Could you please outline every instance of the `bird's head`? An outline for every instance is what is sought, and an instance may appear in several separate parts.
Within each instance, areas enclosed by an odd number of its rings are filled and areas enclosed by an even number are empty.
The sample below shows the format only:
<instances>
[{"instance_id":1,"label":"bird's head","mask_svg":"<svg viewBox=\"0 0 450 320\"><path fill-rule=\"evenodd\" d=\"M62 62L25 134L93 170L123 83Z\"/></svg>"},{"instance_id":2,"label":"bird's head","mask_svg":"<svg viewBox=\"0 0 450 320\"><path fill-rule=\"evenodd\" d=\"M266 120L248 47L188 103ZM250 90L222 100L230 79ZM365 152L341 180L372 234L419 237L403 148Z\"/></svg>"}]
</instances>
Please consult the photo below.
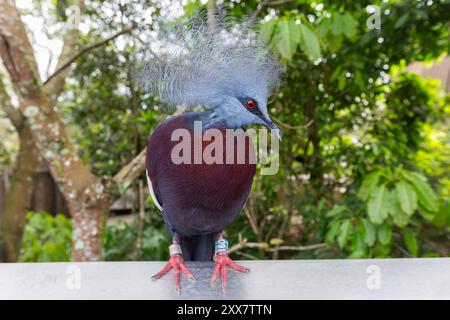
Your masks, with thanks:
<instances>
[{"instance_id":1,"label":"bird's head","mask_svg":"<svg viewBox=\"0 0 450 320\"><path fill-rule=\"evenodd\" d=\"M270 118L267 108L267 100L274 88L278 86L281 69L277 60L270 53L256 31L243 28L217 23L215 27L208 26L203 19L196 18L187 24L179 25L166 32L162 32L160 41L165 49L161 49L163 55L157 59L150 59L145 65L141 73L141 82L147 90L157 93L161 99L170 106L185 105L188 109L198 106L206 108L210 112L212 120L220 122L231 128L240 128L255 124L264 126L271 130L276 130L279 137L279 131Z\"/></svg>"},{"instance_id":2,"label":"bird's head","mask_svg":"<svg viewBox=\"0 0 450 320\"><path fill-rule=\"evenodd\" d=\"M267 109L267 99L263 97L253 94L254 95L229 96L225 97L223 102L213 111L214 116L219 117L221 121L225 122L229 128L240 128L252 125L262 125L271 130L275 130L275 131L279 139L281 137L279 128L274 124L269 115Z\"/></svg>"}]
</instances>

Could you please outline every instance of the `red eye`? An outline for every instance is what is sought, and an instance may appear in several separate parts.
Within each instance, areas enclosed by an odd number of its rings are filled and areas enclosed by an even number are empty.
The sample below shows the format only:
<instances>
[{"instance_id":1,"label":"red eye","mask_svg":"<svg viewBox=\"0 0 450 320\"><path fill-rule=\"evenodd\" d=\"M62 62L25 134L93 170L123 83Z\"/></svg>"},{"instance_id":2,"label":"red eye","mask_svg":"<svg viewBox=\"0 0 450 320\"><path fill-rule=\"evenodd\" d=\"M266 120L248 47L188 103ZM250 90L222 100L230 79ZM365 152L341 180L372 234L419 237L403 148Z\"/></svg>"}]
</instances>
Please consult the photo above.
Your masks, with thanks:
<instances>
[{"instance_id":1,"label":"red eye","mask_svg":"<svg viewBox=\"0 0 450 320\"><path fill-rule=\"evenodd\" d=\"M256 105L254 101L253 100L249 100L247 103L247 108L251 110L252 110L254 109Z\"/></svg>"}]
</instances>

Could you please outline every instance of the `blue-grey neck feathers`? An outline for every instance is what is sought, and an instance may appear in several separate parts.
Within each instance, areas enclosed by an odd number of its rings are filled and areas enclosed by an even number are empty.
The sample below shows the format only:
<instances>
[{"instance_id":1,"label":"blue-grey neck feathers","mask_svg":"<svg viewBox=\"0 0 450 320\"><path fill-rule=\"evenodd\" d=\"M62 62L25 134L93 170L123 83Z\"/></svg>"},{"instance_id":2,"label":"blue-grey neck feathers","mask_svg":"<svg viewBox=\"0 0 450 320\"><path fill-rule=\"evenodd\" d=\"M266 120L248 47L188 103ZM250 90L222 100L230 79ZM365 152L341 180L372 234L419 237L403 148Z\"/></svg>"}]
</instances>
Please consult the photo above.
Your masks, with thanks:
<instances>
[{"instance_id":1,"label":"blue-grey neck feathers","mask_svg":"<svg viewBox=\"0 0 450 320\"><path fill-rule=\"evenodd\" d=\"M278 84L280 75L280 66L277 60L271 55L256 31L245 28L240 32L238 24L230 27L224 23L219 22L213 27L208 26L204 19L198 17L185 24L176 26L170 30L161 33L160 38L162 46L157 58L149 58L140 71L140 83L146 91L155 93L169 106L183 105L189 109L200 106L215 112L220 112L232 98L245 96L257 99L263 112L267 112L266 108L267 98Z\"/></svg>"}]
</instances>

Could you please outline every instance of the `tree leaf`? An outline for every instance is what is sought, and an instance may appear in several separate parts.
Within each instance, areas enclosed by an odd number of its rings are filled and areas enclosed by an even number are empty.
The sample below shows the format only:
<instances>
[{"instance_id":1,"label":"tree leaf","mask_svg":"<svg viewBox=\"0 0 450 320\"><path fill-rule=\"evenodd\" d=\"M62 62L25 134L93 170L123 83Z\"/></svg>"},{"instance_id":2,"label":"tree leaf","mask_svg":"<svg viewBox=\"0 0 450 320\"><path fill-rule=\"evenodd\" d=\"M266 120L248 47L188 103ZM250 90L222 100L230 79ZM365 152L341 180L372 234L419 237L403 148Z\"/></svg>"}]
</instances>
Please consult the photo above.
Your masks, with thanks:
<instances>
[{"instance_id":1,"label":"tree leaf","mask_svg":"<svg viewBox=\"0 0 450 320\"><path fill-rule=\"evenodd\" d=\"M418 202L424 207L428 210L435 213L438 209L438 201L437 197L432 189L426 181L426 178L420 174L415 172L402 171L406 179L411 182L417 194Z\"/></svg>"},{"instance_id":2,"label":"tree leaf","mask_svg":"<svg viewBox=\"0 0 450 320\"><path fill-rule=\"evenodd\" d=\"M433 224L439 228L443 228L449 225L450 221L450 202L447 203L443 202L440 206L438 211L434 214L433 221L432 219Z\"/></svg>"},{"instance_id":3,"label":"tree leaf","mask_svg":"<svg viewBox=\"0 0 450 320\"><path fill-rule=\"evenodd\" d=\"M278 25L276 19L272 19L260 25L260 36L263 41L267 43L270 47L272 46L274 41L273 41L276 34L277 26Z\"/></svg>"},{"instance_id":4,"label":"tree leaf","mask_svg":"<svg viewBox=\"0 0 450 320\"><path fill-rule=\"evenodd\" d=\"M345 73L342 73L340 76L339 80L338 85L339 90L343 90L345 88L347 80Z\"/></svg>"},{"instance_id":5,"label":"tree leaf","mask_svg":"<svg viewBox=\"0 0 450 320\"><path fill-rule=\"evenodd\" d=\"M372 246L375 244L376 238L376 229L374 225L369 221L366 219L362 219L363 224L365 232L364 240L365 242L368 246Z\"/></svg>"},{"instance_id":6,"label":"tree leaf","mask_svg":"<svg viewBox=\"0 0 450 320\"><path fill-rule=\"evenodd\" d=\"M408 250L413 256L417 256L419 250L417 238L416 238L411 230L407 228L407 229L404 230L403 234L405 243Z\"/></svg>"},{"instance_id":7,"label":"tree leaf","mask_svg":"<svg viewBox=\"0 0 450 320\"><path fill-rule=\"evenodd\" d=\"M351 221L348 219L346 219L341 225L339 229L339 234L337 239L339 247L342 249L345 245L349 237L351 229Z\"/></svg>"},{"instance_id":8,"label":"tree leaf","mask_svg":"<svg viewBox=\"0 0 450 320\"><path fill-rule=\"evenodd\" d=\"M347 208L347 207L343 205L335 205L333 208L326 213L326 217L332 217L338 215L338 214L343 212L348 209Z\"/></svg>"},{"instance_id":9,"label":"tree leaf","mask_svg":"<svg viewBox=\"0 0 450 320\"><path fill-rule=\"evenodd\" d=\"M341 66L339 65L333 72L331 75L330 80L331 81L332 81L336 80L339 75L341 71Z\"/></svg>"},{"instance_id":10,"label":"tree leaf","mask_svg":"<svg viewBox=\"0 0 450 320\"><path fill-rule=\"evenodd\" d=\"M189 2L185 5L183 9L185 14L184 17L190 17L194 15L199 9L202 5L203 4L199 1L198 0L190 2Z\"/></svg>"},{"instance_id":11,"label":"tree leaf","mask_svg":"<svg viewBox=\"0 0 450 320\"><path fill-rule=\"evenodd\" d=\"M346 12L345 14L341 16L340 21L341 19L342 29L343 32L347 38L352 38L357 35L358 28L357 30L358 22L350 13Z\"/></svg>"},{"instance_id":12,"label":"tree leaf","mask_svg":"<svg viewBox=\"0 0 450 320\"><path fill-rule=\"evenodd\" d=\"M427 221L432 222L435 218L436 213L435 212L427 211L429 210L425 208L421 208L420 213Z\"/></svg>"},{"instance_id":13,"label":"tree leaf","mask_svg":"<svg viewBox=\"0 0 450 320\"><path fill-rule=\"evenodd\" d=\"M404 13L404 14L400 16L400 17L396 22L394 26L395 29L402 27L407 21L408 23L409 17L409 13Z\"/></svg>"},{"instance_id":14,"label":"tree leaf","mask_svg":"<svg viewBox=\"0 0 450 320\"><path fill-rule=\"evenodd\" d=\"M328 244L332 244L339 230L340 224L340 220L335 220L331 222L330 226L325 238L325 242Z\"/></svg>"},{"instance_id":15,"label":"tree leaf","mask_svg":"<svg viewBox=\"0 0 450 320\"><path fill-rule=\"evenodd\" d=\"M379 181L381 175L381 171L374 171L367 175L364 179L359 190L358 195L358 196L361 200L366 201L369 197L369 196L373 191L377 185Z\"/></svg>"},{"instance_id":16,"label":"tree leaf","mask_svg":"<svg viewBox=\"0 0 450 320\"><path fill-rule=\"evenodd\" d=\"M332 36L327 42L327 44L326 44L330 52L338 52L341 47L344 38L342 35L338 35L336 36Z\"/></svg>"},{"instance_id":17,"label":"tree leaf","mask_svg":"<svg viewBox=\"0 0 450 320\"><path fill-rule=\"evenodd\" d=\"M285 18L279 20L277 24L278 30L276 37L277 41L277 48L281 55L285 58L289 60L292 58L297 49L300 39L300 32L297 24L292 20Z\"/></svg>"},{"instance_id":18,"label":"tree leaf","mask_svg":"<svg viewBox=\"0 0 450 320\"><path fill-rule=\"evenodd\" d=\"M363 251L361 250L357 250L353 252L347 257L350 259L358 259L367 258L366 253Z\"/></svg>"},{"instance_id":19,"label":"tree leaf","mask_svg":"<svg viewBox=\"0 0 450 320\"><path fill-rule=\"evenodd\" d=\"M365 86L365 82L364 79L363 79L360 71L356 71L355 74L355 83L358 85L359 89L364 90Z\"/></svg>"},{"instance_id":20,"label":"tree leaf","mask_svg":"<svg viewBox=\"0 0 450 320\"><path fill-rule=\"evenodd\" d=\"M365 229L362 223L360 223L356 226L355 231L352 235L351 245L351 249L352 253L350 257L353 258L362 258L365 254L366 248L364 238L365 240Z\"/></svg>"},{"instance_id":21,"label":"tree leaf","mask_svg":"<svg viewBox=\"0 0 450 320\"><path fill-rule=\"evenodd\" d=\"M319 40L315 32L307 26L303 24L298 25L300 35L300 46L307 56L310 61L313 62L317 60L321 55Z\"/></svg>"},{"instance_id":22,"label":"tree leaf","mask_svg":"<svg viewBox=\"0 0 450 320\"><path fill-rule=\"evenodd\" d=\"M411 216L417 208L417 196L415 191L411 185L405 181L399 181L396 185L396 190L397 198L401 208L407 215Z\"/></svg>"},{"instance_id":23,"label":"tree leaf","mask_svg":"<svg viewBox=\"0 0 450 320\"><path fill-rule=\"evenodd\" d=\"M391 242L392 238L392 227L390 224L386 223L385 223L381 225L378 230L378 238L381 244L386 245L387 245Z\"/></svg>"},{"instance_id":24,"label":"tree leaf","mask_svg":"<svg viewBox=\"0 0 450 320\"><path fill-rule=\"evenodd\" d=\"M375 224L381 224L387 218L388 214L388 208L389 206L387 202L387 192L386 188L383 184L382 186L376 187L372 197L370 197L368 204L368 215L371 222Z\"/></svg>"},{"instance_id":25,"label":"tree leaf","mask_svg":"<svg viewBox=\"0 0 450 320\"><path fill-rule=\"evenodd\" d=\"M320 39L321 38L323 40L327 40L325 39L331 29L331 19L324 16L322 16L318 22L318 24L316 28L316 33Z\"/></svg>"},{"instance_id":26,"label":"tree leaf","mask_svg":"<svg viewBox=\"0 0 450 320\"><path fill-rule=\"evenodd\" d=\"M388 211L389 215L393 218L393 221L395 225L402 228L406 226L409 222L410 218L401 208L398 200L397 193L396 189L392 189L388 194L388 200L387 198L388 207Z\"/></svg>"},{"instance_id":27,"label":"tree leaf","mask_svg":"<svg viewBox=\"0 0 450 320\"><path fill-rule=\"evenodd\" d=\"M410 217L401 210L399 206L397 208L399 209L397 213L393 216L393 221L395 225L401 228L405 227L409 223L410 219Z\"/></svg>"},{"instance_id":28,"label":"tree leaf","mask_svg":"<svg viewBox=\"0 0 450 320\"><path fill-rule=\"evenodd\" d=\"M342 34L343 32L343 26L342 15L338 13L333 13L332 18L331 16L331 21L330 25L332 34L336 36Z\"/></svg>"}]
</instances>

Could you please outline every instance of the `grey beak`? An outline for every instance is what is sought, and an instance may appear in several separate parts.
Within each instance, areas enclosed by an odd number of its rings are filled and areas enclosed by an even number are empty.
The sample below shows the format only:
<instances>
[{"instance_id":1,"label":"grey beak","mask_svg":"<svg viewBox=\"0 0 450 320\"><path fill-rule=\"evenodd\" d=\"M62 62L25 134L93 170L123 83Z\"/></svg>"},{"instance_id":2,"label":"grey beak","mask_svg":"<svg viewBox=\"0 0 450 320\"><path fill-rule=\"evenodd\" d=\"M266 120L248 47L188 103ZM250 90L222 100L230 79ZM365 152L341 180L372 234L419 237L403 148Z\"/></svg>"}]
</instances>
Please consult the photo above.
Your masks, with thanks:
<instances>
[{"instance_id":1,"label":"grey beak","mask_svg":"<svg viewBox=\"0 0 450 320\"><path fill-rule=\"evenodd\" d=\"M271 120L264 117L265 118L262 118L264 122L264 126L270 130L272 130L271 131L273 135L274 133L281 142L282 136L281 130L271 121Z\"/></svg>"}]
</instances>

